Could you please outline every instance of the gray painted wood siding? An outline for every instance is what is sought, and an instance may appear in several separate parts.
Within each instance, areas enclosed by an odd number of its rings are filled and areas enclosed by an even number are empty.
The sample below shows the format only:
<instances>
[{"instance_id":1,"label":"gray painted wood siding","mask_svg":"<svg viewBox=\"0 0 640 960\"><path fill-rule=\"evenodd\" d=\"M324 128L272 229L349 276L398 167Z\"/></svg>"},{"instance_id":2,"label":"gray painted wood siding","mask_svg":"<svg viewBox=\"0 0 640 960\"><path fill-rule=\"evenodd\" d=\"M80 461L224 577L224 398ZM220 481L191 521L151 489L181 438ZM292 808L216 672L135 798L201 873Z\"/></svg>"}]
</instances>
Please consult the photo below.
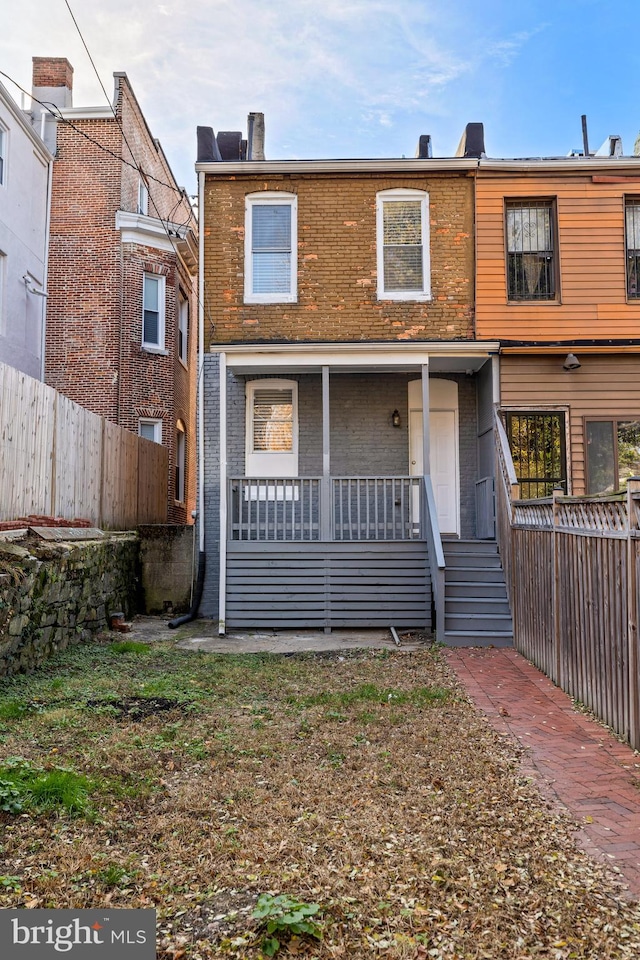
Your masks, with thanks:
<instances>
[{"instance_id":1,"label":"gray painted wood siding","mask_svg":"<svg viewBox=\"0 0 640 960\"><path fill-rule=\"evenodd\" d=\"M391 626L431 629L431 585L426 543L422 542L280 543L228 542L227 567L227 598L226 625L231 629L268 628L294 629L305 628L379 628Z\"/></svg>"}]
</instances>

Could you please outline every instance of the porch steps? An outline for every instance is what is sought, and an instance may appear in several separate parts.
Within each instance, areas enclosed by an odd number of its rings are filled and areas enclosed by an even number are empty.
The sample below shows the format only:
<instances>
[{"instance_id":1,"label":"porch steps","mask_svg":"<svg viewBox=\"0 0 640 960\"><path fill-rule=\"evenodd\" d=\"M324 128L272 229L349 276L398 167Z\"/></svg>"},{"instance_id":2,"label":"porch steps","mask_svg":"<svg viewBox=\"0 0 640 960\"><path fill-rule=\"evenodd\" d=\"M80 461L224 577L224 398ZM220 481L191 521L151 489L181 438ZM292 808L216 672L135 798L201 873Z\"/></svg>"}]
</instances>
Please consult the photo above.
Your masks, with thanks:
<instances>
[{"instance_id":1,"label":"porch steps","mask_svg":"<svg viewBox=\"0 0 640 960\"><path fill-rule=\"evenodd\" d=\"M503 571L496 542L482 540L444 540L443 545L446 563L445 580L445 644L451 646L511 646L513 642L512 622Z\"/></svg>"}]
</instances>

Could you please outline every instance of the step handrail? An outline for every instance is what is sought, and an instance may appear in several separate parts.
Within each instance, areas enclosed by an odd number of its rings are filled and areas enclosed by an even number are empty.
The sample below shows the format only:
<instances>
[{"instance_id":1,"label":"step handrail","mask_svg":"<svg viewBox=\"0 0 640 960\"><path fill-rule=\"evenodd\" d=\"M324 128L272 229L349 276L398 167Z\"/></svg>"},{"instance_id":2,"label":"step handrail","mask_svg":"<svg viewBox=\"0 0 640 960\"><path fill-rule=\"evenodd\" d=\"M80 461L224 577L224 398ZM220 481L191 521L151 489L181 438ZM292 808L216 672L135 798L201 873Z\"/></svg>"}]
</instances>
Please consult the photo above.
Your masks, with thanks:
<instances>
[{"instance_id":1,"label":"step handrail","mask_svg":"<svg viewBox=\"0 0 640 960\"><path fill-rule=\"evenodd\" d=\"M424 526L428 547L430 563L432 588L435 612L435 633L437 642L444 642L445 624L445 572L446 564L440 531L438 526L436 506L431 476L427 474L424 478L425 521Z\"/></svg>"}]
</instances>

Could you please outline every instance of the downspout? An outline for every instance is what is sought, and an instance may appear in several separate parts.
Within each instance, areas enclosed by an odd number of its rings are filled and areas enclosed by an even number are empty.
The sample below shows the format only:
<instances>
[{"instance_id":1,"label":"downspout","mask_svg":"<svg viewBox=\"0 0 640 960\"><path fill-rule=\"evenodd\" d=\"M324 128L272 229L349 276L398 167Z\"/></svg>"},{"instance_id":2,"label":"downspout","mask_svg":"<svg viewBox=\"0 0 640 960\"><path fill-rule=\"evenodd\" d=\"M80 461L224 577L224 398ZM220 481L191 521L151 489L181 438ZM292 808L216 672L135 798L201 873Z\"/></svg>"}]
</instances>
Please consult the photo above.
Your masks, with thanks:
<instances>
[{"instance_id":1,"label":"downspout","mask_svg":"<svg viewBox=\"0 0 640 960\"><path fill-rule=\"evenodd\" d=\"M204 215L204 192L205 174L199 171L198 178L198 298L198 319L197 412L198 428L197 437L198 491L197 522L198 526L198 568L196 584L191 607L188 613L169 622L168 626L173 629L197 618L203 592L206 566L204 512L205 503L204 492L204 439L205 435L204 424L204 231L203 227Z\"/></svg>"}]
</instances>

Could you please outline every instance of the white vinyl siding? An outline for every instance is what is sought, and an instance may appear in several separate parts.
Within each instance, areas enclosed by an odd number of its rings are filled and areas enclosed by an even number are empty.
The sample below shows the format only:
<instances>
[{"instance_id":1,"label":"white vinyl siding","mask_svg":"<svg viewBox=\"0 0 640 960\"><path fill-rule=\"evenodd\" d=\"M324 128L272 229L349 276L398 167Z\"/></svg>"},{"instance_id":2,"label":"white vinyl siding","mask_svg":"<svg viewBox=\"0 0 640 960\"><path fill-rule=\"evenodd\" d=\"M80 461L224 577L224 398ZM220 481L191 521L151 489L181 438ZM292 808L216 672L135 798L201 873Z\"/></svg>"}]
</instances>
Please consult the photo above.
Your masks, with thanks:
<instances>
[{"instance_id":1,"label":"white vinyl siding","mask_svg":"<svg viewBox=\"0 0 640 960\"><path fill-rule=\"evenodd\" d=\"M249 381L246 391L247 413L246 436L246 475L258 477L281 477L298 476L298 437L297 382L272 379Z\"/></svg>"},{"instance_id":2,"label":"white vinyl siding","mask_svg":"<svg viewBox=\"0 0 640 960\"><path fill-rule=\"evenodd\" d=\"M159 349L164 349L165 343L165 277L153 274L144 274L143 289L143 328L142 343L144 348Z\"/></svg>"},{"instance_id":3,"label":"white vinyl siding","mask_svg":"<svg viewBox=\"0 0 640 960\"><path fill-rule=\"evenodd\" d=\"M297 297L297 198L291 194L265 193L250 195L246 199L245 234L245 303L265 303L294 302Z\"/></svg>"},{"instance_id":4,"label":"white vinyl siding","mask_svg":"<svg viewBox=\"0 0 640 960\"><path fill-rule=\"evenodd\" d=\"M7 143L7 132L0 124L0 185L4 185L6 183Z\"/></svg>"},{"instance_id":5,"label":"white vinyl siding","mask_svg":"<svg viewBox=\"0 0 640 960\"><path fill-rule=\"evenodd\" d=\"M377 243L378 299L417 300L430 300L429 218L428 195L421 191L398 189L380 193L377 197Z\"/></svg>"}]
</instances>

